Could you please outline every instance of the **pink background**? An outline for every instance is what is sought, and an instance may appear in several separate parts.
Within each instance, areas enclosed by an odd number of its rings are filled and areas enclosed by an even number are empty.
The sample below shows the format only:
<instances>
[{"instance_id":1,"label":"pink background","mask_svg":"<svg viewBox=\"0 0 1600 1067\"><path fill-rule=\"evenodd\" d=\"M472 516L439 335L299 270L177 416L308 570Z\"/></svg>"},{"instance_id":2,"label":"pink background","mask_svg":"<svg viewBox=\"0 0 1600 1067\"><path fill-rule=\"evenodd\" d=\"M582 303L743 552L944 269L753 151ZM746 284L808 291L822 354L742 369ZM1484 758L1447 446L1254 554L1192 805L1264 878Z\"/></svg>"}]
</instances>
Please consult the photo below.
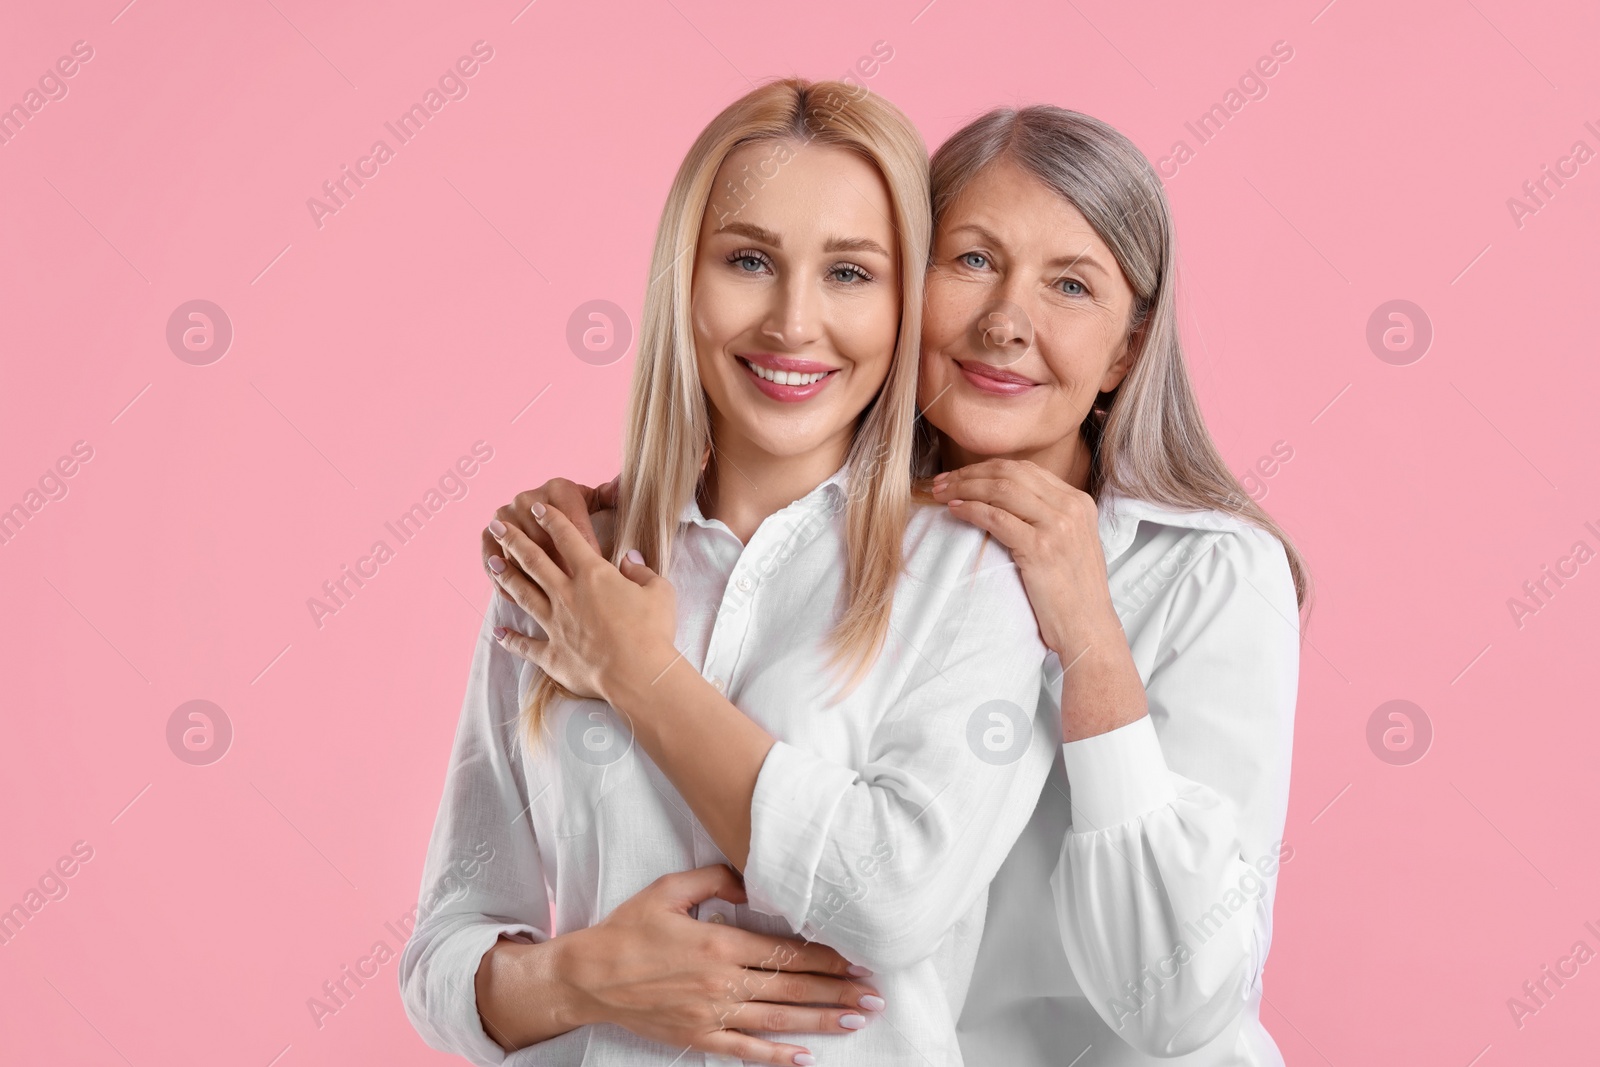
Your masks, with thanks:
<instances>
[{"instance_id":1,"label":"pink background","mask_svg":"<svg viewBox=\"0 0 1600 1067\"><path fill-rule=\"evenodd\" d=\"M1593 4L1458 0L1391 5L1349 0L1141 9L1100 0L1002 5L956 0L749 5L687 0L402 3L113 1L11 5L0 41L0 105L19 100L80 39L95 54L0 152L0 509L20 502L79 440L93 453L0 550L5 610L0 907L10 907L81 840L94 855L0 952L0 1058L6 1063L291 1065L442 1062L405 1023L392 962L319 1028L306 1004L411 911L486 587L477 560L477 533L499 503L556 473L599 481L614 472L631 356L597 367L568 349L568 316L590 299L637 311L658 211L679 156L714 111L770 75L841 76L882 40L894 54L866 83L905 108L933 145L989 105L1049 101L1106 118L1158 159L1184 139L1195 154L1167 177L1181 239L1185 339L1208 420L1241 475L1283 441L1294 454L1259 483L1308 556L1320 590L1305 643L1293 791L1264 1019L1292 1064L1557 1064L1593 1049L1600 962L1591 962L1519 1029L1505 1002L1600 923L1594 662L1600 563L1588 563L1519 627L1506 602L1580 540L1600 550L1593 323L1600 161L1589 162L1519 227L1506 202L1581 141L1600 151L1600 17ZM305 205L397 117L480 39L494 51L454 100L319 229ZM164 334L175 308L197 298L221 305L235 332L224 358L202 367L177 359ZM223 759L201 767L177 759L165 732L175 708L197 698L219 705L235 733ZM1424 358L1403 366L1379 360L1365 338L1373 310L1398 298L1422 307L1435 332ZM1418 704L1435 731L1426 759L1395 767L1368 748L1368 717L1395 698ZM1209 144L1185 129L1280 40L1294 53ZM385 530L480 440L494 454L405 546ZM306 602L382 537L395 556L319 628Z\"/></svg>"}]
</instances>

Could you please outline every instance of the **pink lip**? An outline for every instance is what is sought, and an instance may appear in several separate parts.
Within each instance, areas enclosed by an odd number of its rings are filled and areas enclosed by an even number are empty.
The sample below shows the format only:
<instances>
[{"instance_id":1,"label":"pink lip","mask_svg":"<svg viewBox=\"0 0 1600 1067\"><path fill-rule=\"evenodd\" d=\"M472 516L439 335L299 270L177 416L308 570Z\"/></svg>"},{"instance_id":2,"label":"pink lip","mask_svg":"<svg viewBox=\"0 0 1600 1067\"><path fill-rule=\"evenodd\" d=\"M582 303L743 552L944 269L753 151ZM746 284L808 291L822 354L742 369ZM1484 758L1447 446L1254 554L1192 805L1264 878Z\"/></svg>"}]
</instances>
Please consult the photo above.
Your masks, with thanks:
<instances>
[{"instance_id":1,"label":"pink lip","mask_svg":"<svg viewBox=\"0 0 1600 1067\"><path fill-rule=\"evenodd\" d=\"M968 382L978 389L995 395L1012 396L1021 395L1040 384L1024 377L980 362L964 362L955 359L956 364Z\"/></svg>"},{"instance_id":2,"label":"pink lip","mask_svg":"<svg viewBox=\"0 0 1600 1067\"><path fill-rule=\"evenodd\" d=\"M767 397L781 402L794 403L811 399L827 387L836 376L837 369L813 361L767 354L739 356L741 368L753 384ZM799 386L783 385L763 379L745 364L746 360L768 369L810 374L825 373L824 377L808 385Z\"/></svg>"},{"instance_id":3,"label":"pink lip","mask_svg":"<svg viewBox=\"0 0 1600 1067\"><path fill-rule=\"evenodd\" d=\"M738 358L771 370L780 370L801 373L820 373L839 369L816 361L767 353L738 353Z\"/></svg>"}]
</instances>

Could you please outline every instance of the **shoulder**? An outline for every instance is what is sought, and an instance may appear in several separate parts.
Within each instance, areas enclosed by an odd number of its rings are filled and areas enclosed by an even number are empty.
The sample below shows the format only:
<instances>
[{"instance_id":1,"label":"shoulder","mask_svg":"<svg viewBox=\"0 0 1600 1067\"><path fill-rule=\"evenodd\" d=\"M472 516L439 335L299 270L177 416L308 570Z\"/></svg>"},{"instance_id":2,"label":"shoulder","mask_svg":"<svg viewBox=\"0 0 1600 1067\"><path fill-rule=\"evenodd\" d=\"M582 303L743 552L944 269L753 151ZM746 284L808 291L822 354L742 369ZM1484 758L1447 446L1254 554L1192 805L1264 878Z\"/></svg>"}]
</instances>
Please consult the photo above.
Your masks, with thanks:
<instances>
[{"instance_id":1,"label":"shoulder","mask_svg":"<svg viewBox=\"0 0 1600 1067\"><path fill-rule=\"evenodd\" d=\"M1114 602L1125 623L1160 604L1164 615L1212 614L1235 597L1262 600L1272 609L1293 619L1299 611L1285 547L1274 534L1236 515L1214 510L1182 510L1129 497L1114 496L1101 502L1100 529Z\"/></svg>"},{"instance_id":2,"label":"shoulder","mask_svg":"<svg viewBox=\"0 0 1600 1067\"><path fill-rule=\"evenodd\" d=\"M923 582L944 583L956 578L969 579L977 575L1004 582L1007 575L1020 585L1015 562L1004 544L977 527L954 517L946 506L913 502L902 546L904 570L907 576Z\"/></svg>"},{"instance_id":3,"label":"shoulder","mask_svg":"<svg viewBox=\"0 0 1600 1067\"><path fill-rule=\"evenodd\" d=\"M987 648L986 654L1000 657L994 664L1011 663L1033 669L1042 664L1046 654L1031 603L1019 571L1006 545L978 528L956 518L942 505L913 505L904 538L901 575L896 587L894 612L900 636L917 644L925 642L922 635L946 631L970 645Z\"/></svg>"}]
</instances>

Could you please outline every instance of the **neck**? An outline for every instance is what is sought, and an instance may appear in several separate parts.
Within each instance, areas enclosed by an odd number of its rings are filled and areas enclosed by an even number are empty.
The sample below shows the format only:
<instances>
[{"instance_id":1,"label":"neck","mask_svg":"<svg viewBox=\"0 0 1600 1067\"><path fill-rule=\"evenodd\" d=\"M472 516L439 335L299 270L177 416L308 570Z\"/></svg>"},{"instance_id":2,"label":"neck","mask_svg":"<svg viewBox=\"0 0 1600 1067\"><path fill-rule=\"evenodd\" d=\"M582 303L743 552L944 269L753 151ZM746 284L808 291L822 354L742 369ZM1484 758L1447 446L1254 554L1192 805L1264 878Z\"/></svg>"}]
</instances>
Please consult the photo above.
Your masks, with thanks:
<instances>
[{"instance_id":1,"label":"neck","mask_svg":"<svg viewBox=\"0 0 1600 1067\"><path fill-rule=\"evenodd\" d=\"M715 442L699 496L702 513L725 524L742 542L747 543L765 518L808 494L845 464L853 433L849 428L837 438L807 452L795 455L777 455L744 441L729 440L729 434L713 434Z\"/></svg>"},{"instance_id":2,"label":"neck","mask_svg":"<svg viewBox=\"0 0 1600 1067\"><path fill-rule=\"evenodd\" d=\"M951 470L990 459L1009 459L1030 461L1077 489L1087 492L1090 478L1091 460L1089 449L1078 429L1074 428L1073 432L1061 439L1042 447L997 454L986 454L974 452L965 448L946 435L940 433L940 470Z\"/></svg>"}]
</instances>

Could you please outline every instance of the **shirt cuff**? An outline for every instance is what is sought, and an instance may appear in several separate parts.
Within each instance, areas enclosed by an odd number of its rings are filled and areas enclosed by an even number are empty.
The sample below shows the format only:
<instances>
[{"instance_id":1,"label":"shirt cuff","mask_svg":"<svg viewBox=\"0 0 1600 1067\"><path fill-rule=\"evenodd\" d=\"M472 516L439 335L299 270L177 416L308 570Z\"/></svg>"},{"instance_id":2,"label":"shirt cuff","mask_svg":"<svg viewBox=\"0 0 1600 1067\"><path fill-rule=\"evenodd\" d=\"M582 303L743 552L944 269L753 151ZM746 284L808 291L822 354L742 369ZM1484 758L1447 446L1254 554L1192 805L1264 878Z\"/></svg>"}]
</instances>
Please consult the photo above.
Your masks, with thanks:
<instances>
[{"instance_id":1,"label":"shirt cuff","mask_svg":"<svg viewBox=\"0 0 1600 1067\"><path fill-rule=\"evenodd\" d=\"M750 846L743 878L751 909L784 918L796 934L800 933L812 904L816 875L829 836L827 832L840 801L857 780L857 773L778 740L769 750L758 776L752 798Z\"/></svg>"},{"instance_id":2,"label":"shirt cuff","mask_svg":"<svg viewBox=\"0 0 1600 1067\"><path fill-rule=\"evenodd\" d=\"M1135 721L1098 735L1064 743L1063 756L1070 789L1074 833L1090 833L1135 820L1174 802L1176 791L1149 714Z\"/></svg>"},{"instance_id":3,"label":"shirt cuff","mask_svg":"<svg viewBox=\"0 0 1600 1067\"><path fill-rule=\"evenodd\" d=\"M482 958L501 936L526 943L535 943L548 939L536 928L523 924L475 924L458 932L438 947L438 954L431 964L434 975L444 976L450 984L448 991L437 991L449 997L447 1013L454 1034L465 1045L455 1050L476 1065L502 1065L510 1055L485 1032L476 1002L475 978Z\"/></svg>"}]
</instances>

